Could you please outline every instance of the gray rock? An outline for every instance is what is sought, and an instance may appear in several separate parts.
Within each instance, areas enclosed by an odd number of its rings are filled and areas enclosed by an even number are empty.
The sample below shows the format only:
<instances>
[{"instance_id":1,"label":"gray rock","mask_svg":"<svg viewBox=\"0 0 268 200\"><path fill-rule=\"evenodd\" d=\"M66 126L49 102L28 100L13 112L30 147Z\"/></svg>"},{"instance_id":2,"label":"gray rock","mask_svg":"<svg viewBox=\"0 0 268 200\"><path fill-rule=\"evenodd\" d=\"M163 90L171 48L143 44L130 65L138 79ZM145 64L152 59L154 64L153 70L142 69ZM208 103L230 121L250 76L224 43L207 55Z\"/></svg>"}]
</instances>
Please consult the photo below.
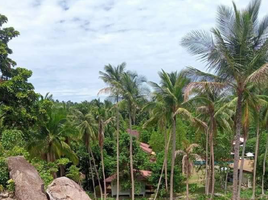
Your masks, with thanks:
<instances>
[{"instance_id":1,"label":"gray rock","mask_svg":"<svg viewBox=\"0 0 268 200\"><path fill-rule=\"evenodd\" d=\"M7 161L10 175L10 178L14 180L15 184L15 198L18 200L47 200L47 197L44 190L44 184L37 171L31 164L26 161L24 157L20 156L17 156L13 157L9 157Z\"/></svg>"},{"instance_id":2,"label":"gray rock","mask_svg":"<svg viewBox=\"0 0 268 200\"><path fill-rule=\"evenodd\" d=\"M47 192L48 196L49 194L50 200L91 200L89 197L81 187L76 183L72 180L66 177L62 177L55 179L48 187Z\"/></svg>"}]
</instances>

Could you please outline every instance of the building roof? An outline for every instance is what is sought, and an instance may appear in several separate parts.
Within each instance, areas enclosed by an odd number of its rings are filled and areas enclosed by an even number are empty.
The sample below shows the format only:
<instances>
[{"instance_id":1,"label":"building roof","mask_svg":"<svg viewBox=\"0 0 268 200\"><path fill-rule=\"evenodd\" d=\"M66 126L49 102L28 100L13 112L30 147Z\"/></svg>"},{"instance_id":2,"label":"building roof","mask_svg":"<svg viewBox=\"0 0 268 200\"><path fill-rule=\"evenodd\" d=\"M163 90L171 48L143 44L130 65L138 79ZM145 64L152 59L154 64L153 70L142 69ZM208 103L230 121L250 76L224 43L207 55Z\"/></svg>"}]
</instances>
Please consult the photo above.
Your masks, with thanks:
<instances>
[{"instance_id":1,"label":"building roof","mask_svg":"<svg viewBox=\"0 0 268 200\"><path fill-rule=\"evenodd\" d=\"M136 130L131 130L130 132L130 129L127 129L127 133L128 133L135 137L139 138L140 133Z\"/></svg>"},{"instance_id":2,"label":"building roof","mask_svg":"<svg viewBox=\"0 0 268 200\"><path fill-rule=\"evenodd\" d=\"M146 179L148 179L151 175L152 172L147 170L134 170L134 174L135 172L136 176L138 171L139 178ZM113 175L105 179L105 182L109 183L116 179L116 174L113 174Z\"/></svg>"},{"instance_id":3,"label":"building roof","mask_svg":"<svg viewBox=\"0 0 268 200\"><path fill-rule=\"evenodd\" d=\"M150 154L154 151L150 148L149 144L144 143L140 142L140 148L146 153Z\"/></svg>"},{"instance_id":4,"label":"building roof","mask_svg":"<svg viewBox=\"0 0 268 200\"><path fill-rule=\"evenodd\" d=\"M244 159L243 171L247 172L252 173L254 168L254 160L252 160ZM231 168L234 168L234 163L232 163L228 166ZM241 160L239 160L239 161L239 167L238 167L240 170Z\"/></svg>"}]
</instances>

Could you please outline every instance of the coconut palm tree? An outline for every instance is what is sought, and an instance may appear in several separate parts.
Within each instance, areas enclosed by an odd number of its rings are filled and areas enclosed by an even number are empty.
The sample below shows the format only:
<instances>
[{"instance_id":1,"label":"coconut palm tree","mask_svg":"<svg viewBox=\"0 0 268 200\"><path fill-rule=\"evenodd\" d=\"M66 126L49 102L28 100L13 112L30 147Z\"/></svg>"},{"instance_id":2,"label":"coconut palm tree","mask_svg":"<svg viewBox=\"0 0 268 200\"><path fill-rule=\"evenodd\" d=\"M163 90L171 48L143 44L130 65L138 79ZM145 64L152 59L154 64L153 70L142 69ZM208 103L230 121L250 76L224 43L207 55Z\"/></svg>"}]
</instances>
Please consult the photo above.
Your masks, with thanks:
<instances>
[{"instance_id":1,"label":"coconut palm tree","mask_svg":"<svg viewBox=\"0 0 268 200\"><path fill-rule=\"evenodd\" d=\"M216 136L218 128L224 129L230 132L231 130L231 126L229 122L231 121L232 114L231 110L227 110L230 112L217 112L226 94L224 93L225 85L221 83L213 82L199 81L201 82L193 82L188 85L185 90L185 100L194 105L193 107L196 107L196 111L200 118L206 121L208 125L208 133L210 148L210 176L207 185L212 198L214 195L215 175L214 168L214 137ZM190 99L189 101L189 96L194 96Z\"/></svg>"},{"instance_id":2,"label":"coconut palm tree","mask_svg":"<svg viewBox=\"0 0 268 200\"><path fill-rule=\"evenodd\" d=\"M189 179L192 173L193 166L193 161L200 158L200 157L198 154L194 153L194 148L196 148L200 146L197 144L189 144L191 145L186 145L185 150L178 150L175 152L175 156L182 155L182 169L183 173L186 177L186 200L190 199L189 198Z\"/></svg>"},{"instance_id":3,"label":"coconut palm tree","mask_svg":"<svg viewBox=\"0 0 268 200\"><path fill-rule=\"evenodd\" d=\"M47 162L53 162L62 157L66 157L70 160L75 164L78 164L79 160L75 153L71 148L65 141L64 139L66 135L66 130L64 125L66 122L66 109L60 108L53 106L51 109L47 110L47 114L48 120L39 123L38 133L33 135L33 141L29 143L28 148L31 155L41 156L45 155ZM56 173L52 176L56 177Z\"/></svg>"},{"instance_id":4,"label":"coconut palm tree","mask_svg":"<svg viewBox=\"0 0 268 200\"><path fill-rule=\"evenodd\" d=\"M171 164L170 187L170 200L173 200L173 187L174 179L173 181L174 175L175 156L176 144L176 132L177 126L176 128L177 115L181 116L180 117L184 116L191 117L191 115L183 105L184 101L184 90L188 83L189 83L189 79L188 79L182 74L176 72L168 73L166 73L163 69L159 74L161 81L160 85L156 84L158 83L150 82L155 91L154 94L161 97L162 98L166 108L167 108L170 116L169 117L172 121L172 157Z\"/></svg>"},{"instance_id":5,"label":"coconut palm tree","mask_svg":"<svg viewBox=\"0 0 268 200\"><path fill-rule=\"evenodd\" d=\"M116 83L116 85L119 90L119 91L123 98L123 103L126 103L128 114L128 118L130 138L130 163L131 185L131 196L132 200L134 200L135 194L134 169L133 168L133 145L132 126L134 122L135 124L135 118L136 112L139 107L139 101L144 98L146 92L148 91L144 84L147 80L142 76L137 76L139 75L133 72L124 72L122 75L121 79L121 83Z\"/></svg>"},{"instance_id":6,"label":"coconut palm tree","mask_svg":"<svg viewBox=\"0 0 268 200\"><path fill-rule=\"evenodd\" d=\"M106 71L104 72L99 71L100 75L100 78L109 86L99 91L101 92L110 93L114 98L115 96L116 104L116 130L117 152L117 193L116 200L119 200L120 186L119 175L120 171L119 166L119 136L120 128L119 109L118 104L120 97L120 93L117 86L119 85L121 81L121 77L124 71L126 64L127 63L121 63L123 64L119 65L116 67L111 66L110 64L105 66L104 70Z\"/></svg>"},{"instance_id":7,"label":"coconut palm tree","mask_svg":"<svg viewBox=\"0 0 268 200\"><path fill-rule=\"evenodd\" d=\"M261 0L252 0L246 9L238 10L236 5L233 2L233 8L222 6L218 6L218 14L217 27L212 29L211 28L211 33L204 31L193 31L183 38L182 43L192 54L199 56L200 59L207 62L209 69L214 71L215 75L202 74L220 82L224 82L234 89L237 98L237 102L235 119L236 123L235 133L234 161L233 180L233 200L237 200L239 198L238 189L238 173L239 151L239 144L242 126L242 98L249 85L253 83L263 83L267 82L268 72L267 56L268 44L268 40L266 36L268 25L268 15L262 20L258 20L258 15L261 3Z\"/></svg>"},{"instance_id":8,"label":"coconut palm tree","mask_svg":"<svg viewBox=\"0 0 268 200\"><path fill-rule=\"evenodd\" d=\"M266 172L266 164L267 160L266 160L268 153L268 133L267 135L265 149L264 157L263 159L263 163L262 180L262 196L266 195L265 194L264 187L265 176ZM262 115L263 120L262 121L262 125L265 131L266 129L267 131L268 125L268 110L267 108L263 110ZM267 91L265 91L265 94L267 94Z\"/></svg>"},{"instance_id":9,"label":"coconut palm tree","mask_svg":"<svg viewBox=\"0 0 268 200\"><path fill-rule=\"evenodd\" d=\"M98 140L100 148L101 157L102 169L103 180L104 186L104 200L106 200L107 193L106 190L106 184L104 160L103 150L105 134L105 128L108 128L106 127L113 119L113 117L110 117L109 114L110 114L109 112L111 109L111 103L107 101L106 101L103 103L102 103L98 100L99 101L95 101L97 106L95 108L93 111L93 112L95 115L95 117L98 122Z\"/></svg>"},{"instance_id":10,"label":"coconut palm tree","mask_svg":"<svg viewBox=\"0 0 268 200\"><path fill-rule=\"evenodd\" d=\"M160 96L159 96L154 99L154 100L147 103L143 109L144 110L148 110L150 114L150 118L144 123L143 128L145 128L151 125L159 124L159 129L161 133L164 133L165 143L165 149L164 162L165 180L165 185L167 193L168 191L168 179L167 168L168 144L168 130L170 125L169 122L172 121L168 118L170 117L169 113L169 109L165 106L165 102L164 102L162 97Z\"/></svg>"},{"instance_id":11,"label":"coconut palm tree","mask_svg":"<svg viewBox=\"0 0 268 200\"><path fill-rule=\"evenodd\" d=\"M72 108L71 113L68 117L69 120L76 126L79 131L80 135L80 138L84 143L87 149L89 157L90 170L92 178L92 182L94 194L95 199L96 199L96 195L95 186L94 176L92 167L91 160L93 161L93 165L95 173L96 174L100 190L101 195L101 199L103 197L103 193L101 185L98 171L96 165L94 156L91 148L90 143L92 140L96 140L98 128L98 125L92 113L88 113L84 114L84 113L77 109L73 109Z\"/></svg>"}]
</instances>

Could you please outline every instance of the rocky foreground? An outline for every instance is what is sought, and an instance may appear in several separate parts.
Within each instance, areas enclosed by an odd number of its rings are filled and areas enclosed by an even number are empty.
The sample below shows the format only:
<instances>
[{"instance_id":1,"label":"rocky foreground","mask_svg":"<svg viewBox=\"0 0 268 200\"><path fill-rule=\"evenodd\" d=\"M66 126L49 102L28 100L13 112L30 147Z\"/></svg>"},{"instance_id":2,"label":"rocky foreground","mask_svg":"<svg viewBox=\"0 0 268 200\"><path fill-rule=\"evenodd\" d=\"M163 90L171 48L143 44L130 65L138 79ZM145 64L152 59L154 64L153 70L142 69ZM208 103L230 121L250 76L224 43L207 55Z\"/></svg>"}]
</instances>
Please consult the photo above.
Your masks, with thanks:
<instances>
[{"instance_id":1,"label":"rocky foreground","mask_svg":"<svg viewBox=\"0 0 268 200\"><path fill-rule=\"evenodd\" d=\"M7 200L68 200L90 200L89 196L85 192L79 185L70 179L66 177L61 177L54 180L48 187L46 191L45 190L43 181L40 177L37 171L30 163L26 161L24 157L20 156L16 156L14 157L9 157L7 161L10 175L10 178L14 180L15 184L15 190L14 194L8 193L4 193L0 194L0 199Z\"/></svg>"}]
</instances>

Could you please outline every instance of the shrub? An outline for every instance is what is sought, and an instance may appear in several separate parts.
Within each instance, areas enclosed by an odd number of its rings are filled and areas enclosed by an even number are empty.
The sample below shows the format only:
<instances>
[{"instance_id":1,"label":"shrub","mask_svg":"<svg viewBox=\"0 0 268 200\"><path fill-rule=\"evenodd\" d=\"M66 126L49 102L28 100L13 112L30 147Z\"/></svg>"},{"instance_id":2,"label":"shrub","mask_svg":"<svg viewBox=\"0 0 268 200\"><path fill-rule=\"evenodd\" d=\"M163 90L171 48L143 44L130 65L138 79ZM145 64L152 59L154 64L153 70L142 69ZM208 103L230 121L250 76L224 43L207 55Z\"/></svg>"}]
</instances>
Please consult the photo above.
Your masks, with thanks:
<instances>
[{"instance_id":1,"label":"shrub","mask_svg":"<svg viewBox=\"0 0 268 200\"><path fill-rule=\"evenodd\" d=\"M6 187L7 183L8 179L9 181L9 176L7 164L5 158L0 158L0 185L3 185L1 186Z\"/></svg>"},{"instance_id":2,"label":"shrub","mask_svg":"<svg viewBox=\"0 0 268 200\"><path fill-rule=\"evenodd\" d=\"M15 183L13 179L9 179L7 182L7 188L9 192L14 192L15 190Z\"/></svg>"}]
</instances>

